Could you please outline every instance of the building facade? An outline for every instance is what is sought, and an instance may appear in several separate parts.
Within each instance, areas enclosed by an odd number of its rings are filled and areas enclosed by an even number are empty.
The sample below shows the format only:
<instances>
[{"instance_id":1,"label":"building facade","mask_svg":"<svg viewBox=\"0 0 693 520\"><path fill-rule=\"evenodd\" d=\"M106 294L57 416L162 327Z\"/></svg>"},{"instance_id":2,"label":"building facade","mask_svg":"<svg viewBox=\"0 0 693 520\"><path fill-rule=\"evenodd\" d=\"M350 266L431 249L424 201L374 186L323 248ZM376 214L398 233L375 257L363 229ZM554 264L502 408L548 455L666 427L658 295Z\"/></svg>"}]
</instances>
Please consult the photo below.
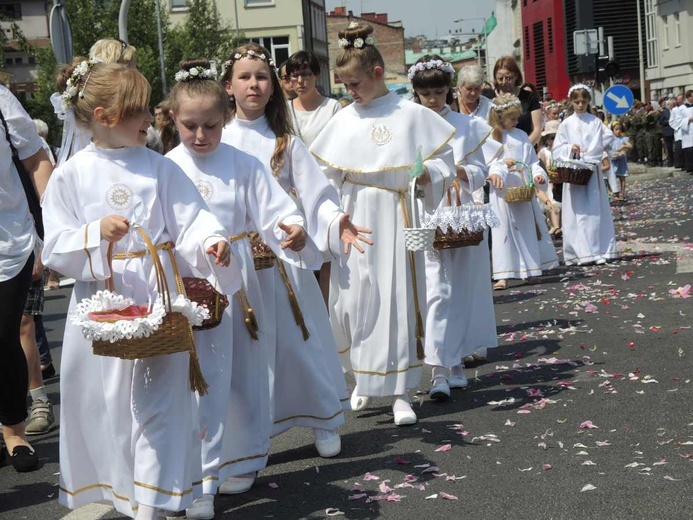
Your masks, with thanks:
<instances>
[{"instance_id":1,"label":"building facade","mask_svg":"<svg viewBox=\"0 0 693 520\"><path fill-rule=\"evenodd\" d=\"M334 70L335 60L340 51L338 44L338 33L345 28L353 21L371 25L374 29L373 36L376 41L376 45L383 57L385 64L385 82L391 90L408 89L409 81L406 75L404 32L401 22L389 22L387 14L363 13L359 16L355 16L351 10L347 12L346 8L339 7L327 14L327 23L330 63L330 69L331 89L332 93L339 96L345 93L340 81Z\"/></svg>"},{"instance_id":2,"label":"building facade","mask_svg":"<svg viewBox=\"0 0 693 520\"><path fill-rule=\"evenodd\" d=\"M21 100L26 100L37 87L36 79L37 79L35 62L33 57L21 51L19 43L12 40L12 33L9 22L0 22L0 28L4 31L7 42L4 47L4 54L5 60L0 77L3 83ZM0 13L6 19L16 23L21 30L30 45L35 47L44 48L50 45L49 34L49 9L51 3L44 0L8 2L4 1L0 3Z\"/></svg>"},{"instance_id":3,"label":"building facade","mask_svg":"<svg viewBox=\"0 0 693 520\"><path fill-rule=\"evenodd\" d=\"M518 63L521 70L523 69L522 39L521 36L521 12L519 0L496 0L494 13L496 21L496 25L492 32L487 36L488 67L489 67L487 80L493 84L493 68L498 59L504 56L512 56Z\"/></svg>"},{"instance_id":4,"label":"building facade","mask_svg":"<svg viewBox=\"0 0 693 520\"><path fill-rule=\"evenodd\" d=\"M645 27L647 51L647 62L646 77L648 81L650 92L650 99L655 99L684 92L693 87L693 0L645 0L644 14L646 22Z\"/></svg>"},{"instance_id":5,"label":"building facade","mask_svg":"<svg viewBox=\"0 0 693 520\"><path fill-rule=\"evenodd\" d=\"M290 55L300 50L309 50L316 54L321 65L321 76L318 81L318 86L326 92L329 91L330 81L326 17L324 0L235 0L216 2L221 18L249 40L264 46L270 51L276 64L280 65L288 59ZM187 0L168 0L171 22L175 24L182 23L187 11Z\"/></svg>"}]
</instances>

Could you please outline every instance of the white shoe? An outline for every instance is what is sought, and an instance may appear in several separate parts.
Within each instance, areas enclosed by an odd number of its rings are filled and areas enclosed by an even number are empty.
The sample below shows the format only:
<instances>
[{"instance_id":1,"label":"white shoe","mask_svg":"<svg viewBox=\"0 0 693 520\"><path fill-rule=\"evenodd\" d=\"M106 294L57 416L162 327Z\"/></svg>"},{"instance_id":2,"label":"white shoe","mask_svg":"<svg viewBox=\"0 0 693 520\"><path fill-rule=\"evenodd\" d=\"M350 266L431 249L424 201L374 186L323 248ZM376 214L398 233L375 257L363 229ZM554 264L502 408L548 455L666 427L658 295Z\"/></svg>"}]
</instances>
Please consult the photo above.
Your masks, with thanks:
<instances>
[{"instance_id":1,"label":"white shoe","mask_svg":"<svg viewBox=\"0 0 693 520\"><path fill-rule=\"evenodd\" d=\"M229 477L220 485L218 490L219 494L225 495L240 494L246 492L251 489L257 476L257 473L253 473L248 476L233 476Z\"/></svg>"},{"instance_id":2,"label":"white shoe","mask_svg":"<svg viewBox=\"0 0 693 520\"><path fill-rule=\"evenodd\" d=\"M450 387L446 378L442 376L438 376L432 381L433 385L430 390L429 393L430 398L434 400L447 400L450 396Z\"/></svg>"},{"instance_id":3,"label":"white shoe","mask_svg":"<svg viewBox=\"0 0 693 520\"><path fill-rule=\"evenodd\" d=\"M333 430L329 430L314 428L315 442L315 446L320 456L324 458L328 458L336 456L341 452L341 440L339 434Z\"/></svg>"},{"instance_id":4,"label":"white shoe","mask_svg":"<svg viewBox=\"0 0 693 520\"><path fill-rule=\"evenodd\" d=\"M448 380L449 388L453 389L454 388L464 388L468 386L468 380L465 374L453 374L451 373Z\"/></svg>"},{"instance_id":5,"label":"white shoe","mask_svg":"<svg viewBox=\"0 0 693 520\"><path fill-rule=\"evenodd\" d=\"M209 520L213 519L215 515L214 510L214 497L211 495L203 495L201 498L195 499L191 508L186 509L186 517L190 520Z\"/></svg>"},{"instance_id":6,"label":"white shoe","mask_svg":"<svg viewBox=\"0 0 693 520\"><path fill-rule=\"evenodd\" d=\"M393 403L394 423L398 426L402 426L415 424L417 421L417 417L411 406L407 396L395 396ZM399 408L398 410L394 408Z\"/></svg>"},{"instance_id":7,"label":"white shoe","mask_svg":"<svg viewBox=\"0 0 693 520\"><path fill-rule=\"evenodd\" d=\"M596 265L605 265L607 262L607 260L603 258L600 258L596 261Z\"/></svg>"},{"instance_id":8,"label":"white shoe","mask_svg":"<svg viewBox=\"0 0 693 520\"><path fill-rule=\"evenodd\" d=\"M472 356L475 361L483 362L487 361L488 347L479 347L474 351L473 356Z\"/></svg>"},{"instance_id":9,"label":"white shoe","mask_svg":"<svg viewBox=\"0 0 693 520\"><path fill-rule=\"evenodd\" d=\"M357 394L358 388L359 387L355 387L352 393L350 401L352 411L361 411L367 408L370 400L369 396L361 396Z\"/></svg>"}]
</instances>

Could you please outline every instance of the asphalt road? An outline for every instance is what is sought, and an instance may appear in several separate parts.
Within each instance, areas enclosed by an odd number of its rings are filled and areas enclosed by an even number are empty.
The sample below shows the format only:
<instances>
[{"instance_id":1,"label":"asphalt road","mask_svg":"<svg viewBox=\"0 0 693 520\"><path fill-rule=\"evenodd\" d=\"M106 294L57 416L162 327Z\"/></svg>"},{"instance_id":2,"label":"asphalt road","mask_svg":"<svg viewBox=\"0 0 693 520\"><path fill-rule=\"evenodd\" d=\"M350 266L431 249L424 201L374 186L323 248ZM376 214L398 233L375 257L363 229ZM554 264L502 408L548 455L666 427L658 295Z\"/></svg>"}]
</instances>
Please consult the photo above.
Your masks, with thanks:
<instances>
[{"instance_id":1,"label":"asphalt road","mask_svg":"<svg viewBox=\"0 0 693 520\"><path fill-rule=\"evenodd\" d=\"M268 518L287 519L341 517L351 519L384 518L419 520L423 518L530 519L693 519L693 308L692 299L674 297L670 292L693 282L693 177L680 177L630 183L630 201L613 207L622 260L604 267L560 268L544 277L540 284L530 286L511 281L509 289L495 294L500 347L490 352L488 362L469 371L470 388L454 391L451 401L436 404L426 397L429 373L425 375L415 405L421 422L411 427L394 427L388 400L377 400L371 409L349 414L342 433L343 454L329 461L316 456L309 431L292 430L275 439L269 464L248 494L216 498L217 517L238 520ZM0 467L0 519L121 518L103 505L71 512L58 504L58 430L34 441L44 465L38 472L17 475L10 466ZM58 361L69 288L48 292L45 322L55 357ZM49 383L50 398L59 411L58 376Z\"/></svg>"}]
</instances>

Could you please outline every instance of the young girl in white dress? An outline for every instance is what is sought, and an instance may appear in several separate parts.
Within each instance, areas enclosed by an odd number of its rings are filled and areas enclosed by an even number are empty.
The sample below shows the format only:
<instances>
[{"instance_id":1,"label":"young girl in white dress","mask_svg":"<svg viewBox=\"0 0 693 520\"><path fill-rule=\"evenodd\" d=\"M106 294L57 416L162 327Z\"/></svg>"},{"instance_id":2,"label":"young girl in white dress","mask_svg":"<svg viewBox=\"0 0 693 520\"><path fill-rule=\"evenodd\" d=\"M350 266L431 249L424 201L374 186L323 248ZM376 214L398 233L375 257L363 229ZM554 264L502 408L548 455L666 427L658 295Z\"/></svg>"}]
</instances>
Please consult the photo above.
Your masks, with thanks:
<instances>
[{"instance_id":1,"label":"young girl in white dress","mask_svg":"<svg viewBox=\"0 0 693 520\"><path fill-rule=\"evenodd\" d=\"M345 368L353 372L357 383L351 399L352 409L360 410L366 407L371 397L391 396L395 425L414 424L418 419L409 402L408 390L419 386L424 356L425 282L423 253L410 253L405 247L403 227L411 227L408 208L410 173L420 148L424 172L416 174L418 183L426 190L426 210L432 211L437 207L456 175L453 154L450 144L456 129L432 111L389 92L384 80L384 61L371 36L373 27L354 23L339 33L341 51L336 60L337 72L354 103L337 113L326 126L313 144L311 151L321 164L326 174L340 191L343 207L355 220L373 230L374 246L364 255L351 254L342 269L332 268L330 292L330 317Z\"/></svg>"},{"instance_id":2,"label":"young girl in white dress","mask_svg":"<svg viewBox=\"0 0 693 520\"><path fill-rule=\"evenodd\" d=\"M344 421L343 407L348 404L348 395L325 305L312 269L316 269L315 265L304 264L303 269L277 262L275 267L257 272L265 301L265 310L274 327L271 348L272 435L277 435L294 426L310 427L314 432L316 449L323 458L335 456L341 451L341 442L336 430ZM371 242L358 233L364 229L355 227L340 207L337 192L328 182L303 143L292 135L287 106L281 94L280 86L269 51L255 44L247 44L236 49L226 63L222 81L233 100L234 117L222 133L222 141L254 155L271 168L276 181L288 193L294 195L305 216L308 235L323 252L339 264L344 244L352 244L363 252L356 239Z\"/></svg>"},{"instance_id":3,"label":"young girl in white dress","mask_svg":"<svg viewBox=\"0 0 693 520\"><path fill-rule=\"evenodd\" d=\"M269 416L269 402L267 360L260 355L254 357L258 362L253 371L240 377L256 382L254 410L249 411L235 406L236 401L230 401L232 364L237 358L236 352L256 351L267 356L266 331L274 325L266 320L261 290L254 267L248 232L256 229L278 257L288 264L299 265L321 261L322 257L317 249L304 248L306 237L303 218L291 199L272 178L257 158L220 142L223 128L230 114L228 97L206 59L184 61L177 76L178 81L169 94L170 113L182 142L166 155L179 165L193 182L213 213L230 234L232 252L242 271L243 285L237 296L229 302L220 325L212 329L195 332L196 340L211 347L200 351L199 356L203 373L210 386L207 396L196 396L201 434L201 479L203 495L185 512L188 519L210 519L214 517L213 499L220 481L224 482L231 457L229 447L243 438L254 437L257 433L245 419L258 410Z\"/></svg>"},{"instance_id":4,"label":"young girl in white dress","mask_svg":"<svg viewBox=\"0 0 693 520\"><path fill-rule=\"evenodd\" d=\"M558 265L556 252L548 231L545 220L534 196L527 202L506 202L504 198L507 188L530 186L545 191L548 185L548 176L539 163L537 155L525 132L515 128L521 113L520 101L513 94L504 94L494 99L490 115L490 122L493 129L493 138L502 144L502 150L498 157L502 160L491 163L490 173L504 173L505 186L504 190L492 189L490 195L490 202L501 222L501 226L492 230L492 253L494 289L503 291L507 286L507 279L516 278L530 281L544 272Z\"/></svg>"},{"instance_id":5,"label":"young girl in white dress","mask_svg":"<svg viewBox=\"0 0 693 520\"><path fill-rule=\"evenodd\" d=\"M140 73L123 65L77 61L65 69L58 81L65 104L73 108L77 123L90 131L93 142L55 170L44 197L43 209L46 226L44 264L76 279L68 315L74 311L77 303L103 289L105 280L112 276L116 292L143 305L157 294L156 276L144 247L129 231L131 222L143 228L159 248L169 243L182 276L204 277L222 293L232 295L240 288L240 272L231 254L226 231L209 210L192 183L175 163L144 147L152 117L149 111L150 86ZM78 324L66 322L62 356L60 442L60 503L73 509L92 502L110 502L122 514L140 519L155 520L159 511L179 511L191 505L195 470L194 437L199 434L194 420L189 378L189 356L188 352L131 360L94 355ZM168 280L174 281L173 263L165 250L158 252ZM115 248L111 267L107 257L110 244ZM170 282L172 300L177 296L176 283ZM198 343L200 351L209 346Z\"/></svg>"},{"instance_id":6,"label":"young girl in white dress","mask_svg":"<svg viewBox=\"0 0 693 520\"><path fill-rule=\"evenodd\" d=\"M599 118L589 113L589 105L591 101L591 92L589 87L583 84L575 84L569 90L572 112L559 126L553 146L553 160L565 160L577 157L581 160L593 164L593 172L587 185L563 184L562 216L563 224L563 254L566 265L604 264L617 257L615 233L607 191L603 181L601 166L604 150L609 148L614 138L613 134Z\"/></svg>"},{"instance_id":7,"label":"young girl in white dress","mask_svg":"<svg viewBox=\"0 0 693 520\"><path fill-rule=\"evenodd\" d=\"M441 250L434 255L426 255L426 276L427 310L425 343L426 363L432 366L432 387L429 393L432 399L447 399L450 395L450 388L465 388L468 383L465 376L463 358L472 354L479 348L497 347L496 324L491 283L488 274L490 270L488 247L483 243L480 245ZM437 113L457 129L451 144L455 159L461 204L474 204L472 193L482 187L487 178L488 169L481 149L493 130L480 119L450 110L449 104L452 100L452 79L455 69L436 55L425 55L410 68L409 73L417 102ZM503 180L497 173L487 179L498 189L503 187ZM447 200L443 200L442 205L447 205Z\"/></svg>"}]
</instances>

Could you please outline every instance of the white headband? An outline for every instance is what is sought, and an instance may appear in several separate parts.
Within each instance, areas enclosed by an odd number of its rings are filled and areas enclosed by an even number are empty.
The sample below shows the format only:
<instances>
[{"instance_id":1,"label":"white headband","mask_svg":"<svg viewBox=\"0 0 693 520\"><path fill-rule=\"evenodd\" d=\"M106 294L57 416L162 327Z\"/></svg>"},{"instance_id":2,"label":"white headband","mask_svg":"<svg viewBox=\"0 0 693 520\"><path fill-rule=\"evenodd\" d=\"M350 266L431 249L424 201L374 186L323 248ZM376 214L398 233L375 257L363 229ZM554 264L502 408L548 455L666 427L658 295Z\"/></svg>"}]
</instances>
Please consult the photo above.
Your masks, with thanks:
<instances>
[{"instance_id":1,"label":"white headband","mask_svg":"<svg viewBox=\"0 0 693 520\"><path fill-rule=\"evenodd\" d=\"M196 79L216 79L216 71L213 69L206 69L200 66L196 66L188 70L180 70L175 74L174 78L176 82L181 82L188 81Z\"/></svg>"},{"instance_id":2,"label":"white headband","mask_svg":"<svg viewBox=\"0 0 693 520\"><path fill-rule=\"evenodd\" d=\"M586 90L590 95L591 97L591 88L587 85L582 83L578 83L571 86L568 91L568 97L570 97L573 91L578 90Z\"/></svg>"},{"instance_id":3,"label":"white headband","mask_svg":"<svg viewBox=\"0 0 693 520\"><path fill-rule=\"evenodd\" d=\"M507 109L515 107L521 107L521 103L519 99L516 99L500 105L492 104L491 107L495 112L501 112Z\"/></svg>"},{"instance_id":4,"label":"white headband","mask_svg":"<svg viewBox=\"0 0 693 520\"><path fill-rule=\"evenodd\" d=\"M418 72L423 72L427 70L437 69L447 74L452 78L454 76L455 70L451 64L438 59L433 59L426 62L420 62L411 66L408 71L408 77L410 82Z\"/></svg>"}]
</instances>

